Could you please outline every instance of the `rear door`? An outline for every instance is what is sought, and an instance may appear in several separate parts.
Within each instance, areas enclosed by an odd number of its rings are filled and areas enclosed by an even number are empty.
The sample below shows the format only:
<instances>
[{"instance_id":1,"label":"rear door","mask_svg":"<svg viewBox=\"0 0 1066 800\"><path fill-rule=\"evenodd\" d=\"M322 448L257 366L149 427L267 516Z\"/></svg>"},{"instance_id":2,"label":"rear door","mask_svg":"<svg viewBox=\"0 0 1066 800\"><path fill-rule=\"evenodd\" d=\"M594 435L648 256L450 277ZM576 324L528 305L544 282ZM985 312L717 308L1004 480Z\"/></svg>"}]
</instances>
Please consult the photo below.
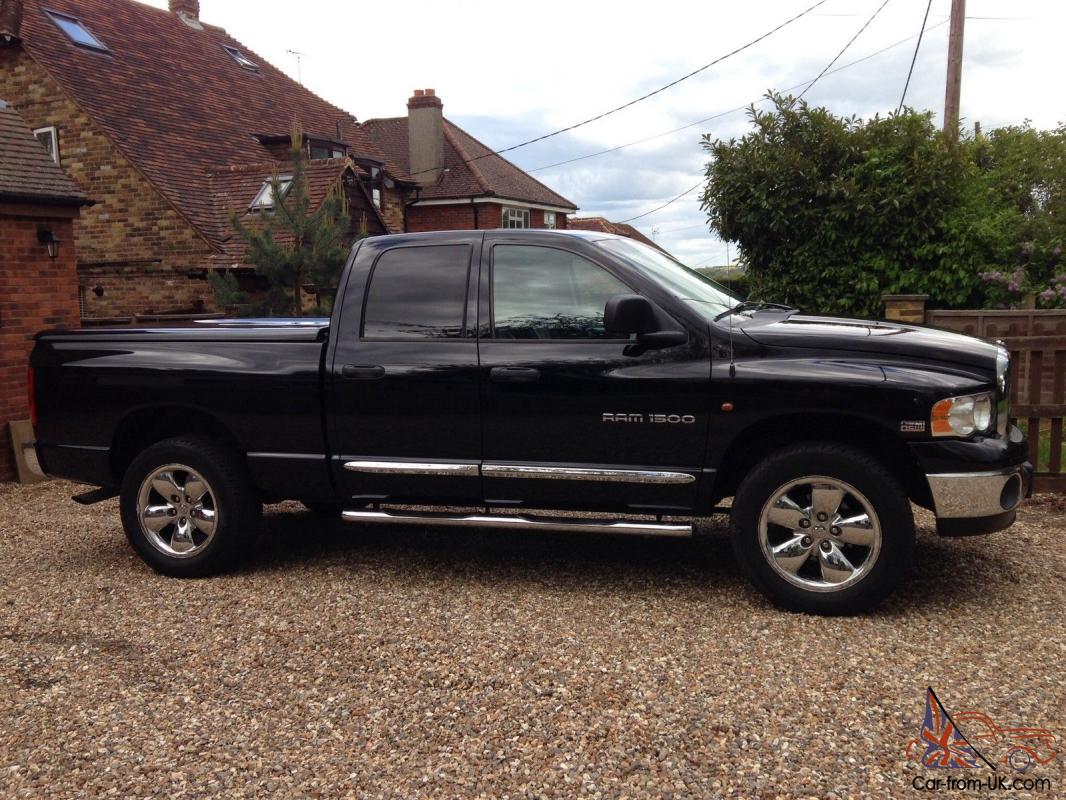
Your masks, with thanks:
<instances>
[{"instance_id":1,"label":"rear door","mask_svg":"<svg viewBox=\"0 0 1066 800\"><path fill-rule=\"evenodd\" d=\"M482 234L456 233L451 235L370 238L362 243L349 273L333 349L329 419L334 479L345 496L360 501L475 503L481 500L479 471L480 447L477 340L475 326L476 290Z\"/></svg>"},{"instance_id":2,"label":"rear door","mask_svg":"<svg viewBox=\"0 0 1066 800\"><path fill-rule=\"evenodd\" d=\"M706 332L679 318L667 324L689 333L685 345L640 352L629 340L609 338L603 327L604 306L612 295L641 292L639 286L595 247L565 236L515 238L504 233L486 233L480 297L481 342L480 346L484 443L483 484L488 503L549 508L586 508L662 512L691 510L695 502L707 432L710 361Z\"/></svg>"}]
</instances>

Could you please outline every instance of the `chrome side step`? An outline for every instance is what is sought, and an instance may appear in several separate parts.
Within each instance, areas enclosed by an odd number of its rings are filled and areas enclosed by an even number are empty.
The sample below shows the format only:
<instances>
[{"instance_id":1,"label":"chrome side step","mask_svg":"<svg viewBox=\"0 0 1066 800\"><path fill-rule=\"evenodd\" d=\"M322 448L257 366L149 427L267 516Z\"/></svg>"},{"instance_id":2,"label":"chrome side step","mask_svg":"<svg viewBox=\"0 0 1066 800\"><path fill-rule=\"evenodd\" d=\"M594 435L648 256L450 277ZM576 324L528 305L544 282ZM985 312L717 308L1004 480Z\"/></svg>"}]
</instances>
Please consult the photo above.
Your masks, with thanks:
<instances>
[{"instance_id":1,"label":"chrome side step","mask_svg":"<svg viewBox=\"0 0 1066 800\"><path fill-rule=\"evenodd\" d=\"M694 528L688 523L656 523L636 521L602 520L514 515L468 514L453 514L433 512L410 512L347 510L342 512L342 519L347 522L458 527L496 527L522 530L677 537L691 537Z\"/></svg>"}]
</instances>

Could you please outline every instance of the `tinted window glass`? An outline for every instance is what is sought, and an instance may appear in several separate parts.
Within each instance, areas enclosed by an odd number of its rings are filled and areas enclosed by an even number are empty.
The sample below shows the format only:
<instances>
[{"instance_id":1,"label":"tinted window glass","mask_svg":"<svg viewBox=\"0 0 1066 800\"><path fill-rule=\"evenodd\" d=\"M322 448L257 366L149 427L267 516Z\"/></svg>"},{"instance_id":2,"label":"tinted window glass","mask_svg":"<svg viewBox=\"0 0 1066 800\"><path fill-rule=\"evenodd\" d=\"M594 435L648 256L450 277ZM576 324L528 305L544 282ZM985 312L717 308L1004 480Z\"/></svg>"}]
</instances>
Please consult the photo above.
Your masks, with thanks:
<instances>
[{"instance_id":1,"label":"tinted window glass","mask_svg":"<svg viewBox=\"0 0 1066 800\"><path fill-rule=\"evenodd\" d=\"M582 257L565 251L546 247L499 245L493 251L493 291L495 334L498 339L584 339L605 337L603 313L606 302L611 296L631 292L628 287L601 267Z\"/></svg>"},{"instance_id":2,"label":"tinted window glass","mask_svg":"<svg viewBox=\"0 0 1066 800\"><path fill-rule=\"evenodd\" d=\"M395 248L378 257L368 290L363 325L363 336L373 338L459 338L463 332L469 261L469 247L465 245Z\"/></svg>"}]
</instances>

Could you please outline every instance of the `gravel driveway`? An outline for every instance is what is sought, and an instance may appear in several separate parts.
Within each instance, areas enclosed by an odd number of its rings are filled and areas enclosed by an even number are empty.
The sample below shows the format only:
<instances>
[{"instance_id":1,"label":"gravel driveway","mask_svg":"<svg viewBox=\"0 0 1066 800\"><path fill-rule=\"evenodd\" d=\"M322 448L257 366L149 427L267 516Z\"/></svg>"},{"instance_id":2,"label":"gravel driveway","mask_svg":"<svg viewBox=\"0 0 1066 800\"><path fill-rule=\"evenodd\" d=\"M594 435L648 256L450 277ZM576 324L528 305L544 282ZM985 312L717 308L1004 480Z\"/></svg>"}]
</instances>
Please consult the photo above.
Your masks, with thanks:
<instances>
[{"instance_id":1,"label":"gravel driveway","mask_svg":"<svg viewBox=\"0 0 1066 800\"><path fill-rule=\"evenodd\" d=\"M239 572L224 578L183 582L156 576L133 555L121 533L114 501L83 509L68 501L73 485L54 483L32 487L0 485L0 797L486 797L876 797L938 796L912 789L912 778L936 775L904 760L904 746L920 730L926 685L932 685L950 711L982 710L1004 726L1048 726L1064 733L1066 649L1066 501L1046 496L1031 502L1012 531L966 541L937 540L924 516L915 569L900 593L874 615L832 620L780 612L767 604L739 575L720 522L698 541L359 527L321 521L294 506L271 508L261 546ZM1066 754L1027 775L1052 779L1053 790L997 792L995 796L1050 797L1061 791Z\"/></svg>"}]
</instances>

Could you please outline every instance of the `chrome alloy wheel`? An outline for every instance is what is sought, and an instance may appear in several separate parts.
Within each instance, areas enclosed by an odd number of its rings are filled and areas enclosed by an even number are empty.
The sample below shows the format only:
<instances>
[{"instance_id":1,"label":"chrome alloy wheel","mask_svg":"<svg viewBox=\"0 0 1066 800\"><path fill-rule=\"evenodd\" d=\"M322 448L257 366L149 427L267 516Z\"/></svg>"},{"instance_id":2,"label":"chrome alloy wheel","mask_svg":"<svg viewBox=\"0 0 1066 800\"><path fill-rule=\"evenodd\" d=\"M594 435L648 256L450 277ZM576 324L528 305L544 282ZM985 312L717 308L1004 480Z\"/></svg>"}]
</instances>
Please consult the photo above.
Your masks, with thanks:
<instances>
[{"instance_id":1,"label":"chrome alloy wheel","mask_svg":"<svg viewBox=\"0 0 1066 800\"><path fill-rule=\"evenodd\" d=\"M213 489L201 475L187 466L180 464L169 464L158 469L143 481L138 491L137 512L142 531L153 546L166 555L178 558L189 558L202 552L213 538L219 522L219 514Z\"/></svg>"},{"instance_id":2,"label":"chrome alloy wheel","mask_svg":"<svg viewBox=\"0 0 1066 800\"><path fill-rule=\"evenodd\" d=\"M838 591L859 581L871 571L880 552L882 537L880 522L869 500L853 486L839 479L821 476L808 476L790 482L778 488L763 507L759 520L759 541L763 555L775 572L791 584L809 591L822 592Z\"/></svg>"}]
</instances>

